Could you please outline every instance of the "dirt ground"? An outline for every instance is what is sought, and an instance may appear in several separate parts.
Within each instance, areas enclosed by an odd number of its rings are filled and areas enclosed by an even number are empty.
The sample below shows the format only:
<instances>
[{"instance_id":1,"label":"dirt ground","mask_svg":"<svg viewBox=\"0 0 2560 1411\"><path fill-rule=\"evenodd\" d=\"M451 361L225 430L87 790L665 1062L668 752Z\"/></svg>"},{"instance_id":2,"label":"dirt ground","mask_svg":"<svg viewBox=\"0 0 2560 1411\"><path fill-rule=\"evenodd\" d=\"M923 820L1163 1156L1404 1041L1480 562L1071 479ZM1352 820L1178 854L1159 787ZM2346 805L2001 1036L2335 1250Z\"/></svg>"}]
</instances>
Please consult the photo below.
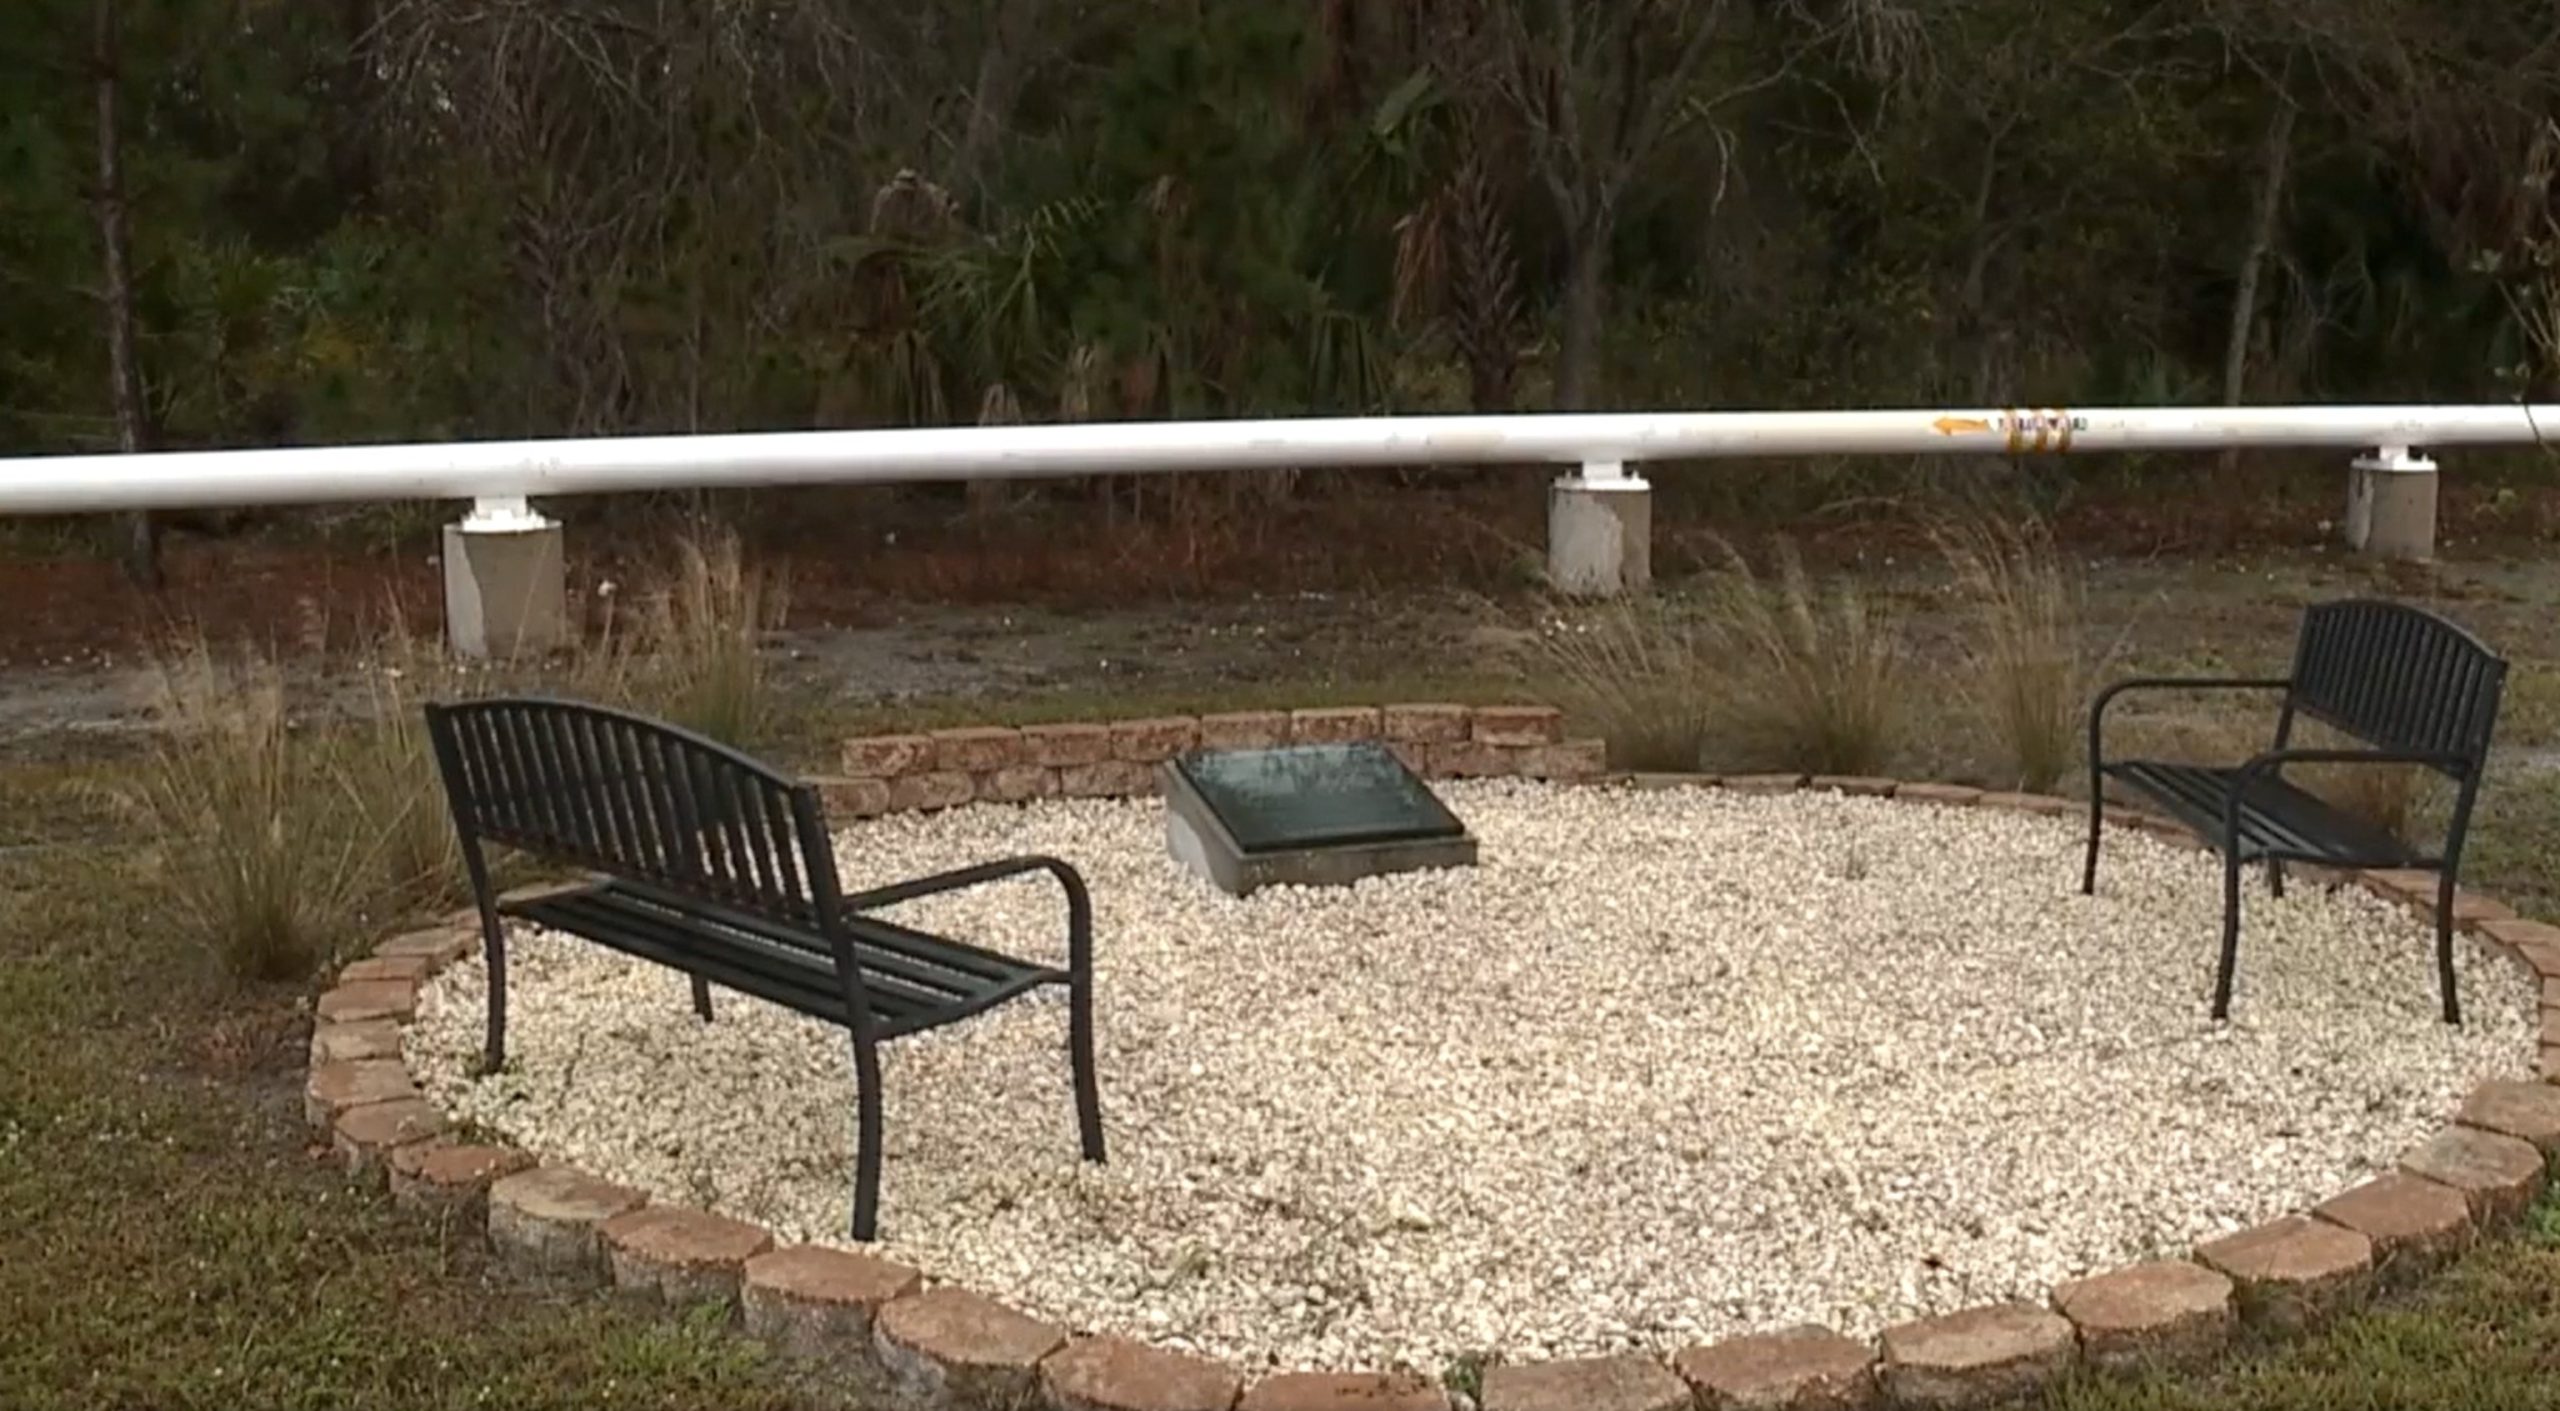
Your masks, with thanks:
<instances>
[{"instance_id":1,"label":"dirt ground","mask_svg":"<svg viewBox=\"0 0 2560 1411\"><path fill-rule=\"evenodd\" d=\"M1533 594L1406 590L1295 593L1107 608L959 607L864 599L852 613L801 613L773 640L777 669L793 691L848 720L895 719L904 703L987 703L991 714L1040 710L1044 698L1122 696L1141 701L1224 698L1281 685L1323 695L1423 682L1474 681L1496 690L1543 604ZM2511 711L2539 709L2547 674L2560 660L2560 557L2460 556L2423 569L2379 565L2332 550L2275 549L2212 558L2106 557L2081 560L2089 622L2100 645L2144 669L2190 666L2280 667L2300 608L2323 597L2378 592L2430 603L2463 622L2520 663ZM153 610L99 562L59 560L0 564L11 610L0 623L0 750L42 749L127 733L144 723ZM179 555L169 596L220 637L270 640L322 677L354 670L349 648L364 618L346 607L396 592L422 629L436 623L433 570L422 558L392 567L317 551L205 546ZM1923 549L1868 553L1856 571L1899 607L1926 653L1945 647L1954 630L1942 571Z\"/></svg>"},{"instance_id":2,"label":"dirt ground","mask_svg":"<svg viewBox=\"0 0 2560 1411\"><path fill-rule=\"evenodd\" d=\"M769 493L731 506L759 563L788 585L789 617L773 644L781 680L824 721L894 722L912 708L1044 714L1096 697L1162 707L1259 697L1373 697L1406 688L1540 694L1536 681L1510 683L1524 629L1546 610L1534 588L1541 495L1533 477L1304 494L1268 512L1168 513L1067 499L971 521L936 500L822 491ZM2316 465L2239 482L2202 471L2182 480L2005 487L2013 499L2033 496L2085 576L2087 615L2100 643L2129 667L2279 666L2302 605L2347 593L2380 593L2438 605L2519 662L2509 715L2535 750L2560 648L2560 481L2445 477L2441 563L2420 567L2374 564L2334 546L2335 474ZM0 533L0 755L41 754L128 738L143 721L153 645L203 637L266 646L312 677L343 687L387 612L430 634L441 618L435 506L384 509L320 533L289 521L222 538L171 535L166 590L144 595L72 531ZM1821 572L1848 572L1889 594L1927 653L1953 649L1946 576L1911 500L1859 500L1842 484L1814 484L1801 514L1764 502L1746 511L1719 506L1733 476L1660 477L1655 564L1668 587L1720 557L1720 537L1751 550L1783 536ZM649 506L589 501L572 508L570 579L574 612L592 624L647 574L667 516Z\"/></svg>"}]
</instances>

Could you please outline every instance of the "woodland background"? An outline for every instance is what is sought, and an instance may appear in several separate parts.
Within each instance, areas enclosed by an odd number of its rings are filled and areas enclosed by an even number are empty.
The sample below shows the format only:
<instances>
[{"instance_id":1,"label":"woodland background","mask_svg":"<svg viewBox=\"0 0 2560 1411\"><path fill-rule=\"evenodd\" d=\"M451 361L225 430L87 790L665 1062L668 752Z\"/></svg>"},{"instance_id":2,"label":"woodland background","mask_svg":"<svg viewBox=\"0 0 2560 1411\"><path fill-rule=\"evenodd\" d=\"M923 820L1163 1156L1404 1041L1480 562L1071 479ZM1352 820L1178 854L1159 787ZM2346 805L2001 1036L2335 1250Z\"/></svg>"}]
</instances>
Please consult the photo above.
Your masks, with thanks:
<instances>
[{"instance_id":1,"label":"woodland background","mask_svg":"<svg viewBox=\"0 0 2560 1411\"><path fill-rule=\"evenodd\" d=\"M0 449L5 452L1097 418L1564 408L2549 398L2560 9L2529 0L946 0L12 0L0 9ZM1300 480L1276 474L1218 493L1287 499Z\"/></svg>"}]
</instances>

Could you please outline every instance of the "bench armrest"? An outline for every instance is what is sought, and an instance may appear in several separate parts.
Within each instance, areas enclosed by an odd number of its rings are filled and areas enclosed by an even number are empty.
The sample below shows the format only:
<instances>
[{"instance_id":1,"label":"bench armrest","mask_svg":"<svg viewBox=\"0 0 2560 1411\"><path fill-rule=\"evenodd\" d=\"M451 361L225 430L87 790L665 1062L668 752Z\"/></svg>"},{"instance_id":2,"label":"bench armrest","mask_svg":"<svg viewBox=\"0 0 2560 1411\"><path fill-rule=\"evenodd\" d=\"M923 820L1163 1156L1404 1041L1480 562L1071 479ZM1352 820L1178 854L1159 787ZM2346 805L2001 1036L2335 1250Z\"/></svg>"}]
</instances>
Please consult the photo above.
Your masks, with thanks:
<instances>
[{"instance_id":1,"label":"bench armrest","mask_svg":"<svg viewBox=\"0 0 2560 1411\"><path fill-rule=\"evenodd\" d=\"M1088 888L1078 870L1062 860L1042 855L1024 855L954 870L850 894L840 900L847 913L872 910L927 896L946 893L1037 871L1052 874L1065 893L1069 915L1069 971L1081 981L1091 970L1091 906Z\"/></svg>"},{"instance_id":2,"label":"bench armrest","mask_svg":"<svg viewBox=\"0 0 2560 1411\"><path fill-rule=\"evenodd\" d=\"M1072 866L1057 859L1027 855L967 867L844 895L842 905L849 911L872 910L931 895L955 891L1035 871L1048 870L1072 891L1082 891L1082 879Z\"/></svg>"},{"instance_id":3,"label":"bench armrest","mask_svg":"<svg viewBox=\"0 0 2560 1411\"><path fill-rule=\"evenodd\" d=\"M2120 694L2136 690L2153 689L2264 689L2268 690L2289 689L2294 682L2289 678L2138 677L2115 682L2103 689L2091 705L2093 716Z\"/></svg>"},{"instance_id":4,"label":"bench armrest","mask_svg":"<svg viewBox=\"0 0 2560 1411\"><path fill-rule=\"evenodd\" d=\"M2116 682L2101 690L2091 704L2088 719L2088 761L2093 780L2092 797L2096 797L2095 778L2102 764L2101 733L2104 712L2117 696L2137 690L2170 689L2214 690L2290 690L2293 683L2289 678L2137 677Z\"/></svg>"}]
</instances>

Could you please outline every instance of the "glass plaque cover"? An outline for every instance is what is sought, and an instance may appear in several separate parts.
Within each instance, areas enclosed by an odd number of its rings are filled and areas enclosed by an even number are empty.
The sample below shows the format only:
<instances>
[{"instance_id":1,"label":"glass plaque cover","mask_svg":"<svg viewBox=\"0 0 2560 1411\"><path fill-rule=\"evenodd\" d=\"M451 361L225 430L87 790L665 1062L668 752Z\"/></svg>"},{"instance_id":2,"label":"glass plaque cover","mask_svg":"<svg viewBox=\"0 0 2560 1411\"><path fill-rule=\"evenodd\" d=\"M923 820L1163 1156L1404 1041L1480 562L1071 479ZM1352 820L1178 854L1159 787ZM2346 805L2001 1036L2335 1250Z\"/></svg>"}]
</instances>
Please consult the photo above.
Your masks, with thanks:
<instances>
[{"instance_id":1,"label":"glass plaque cover","mask_svg":"<svg viewBox=\"0 0 2560 1411\"><path fill-rule=\"evenodd\" d=\"M1464 836L1464 826L1393 753L1375 742L1195 753L1177 760L1176 767L1246 853Z\"/></svg>"}]
</instances>

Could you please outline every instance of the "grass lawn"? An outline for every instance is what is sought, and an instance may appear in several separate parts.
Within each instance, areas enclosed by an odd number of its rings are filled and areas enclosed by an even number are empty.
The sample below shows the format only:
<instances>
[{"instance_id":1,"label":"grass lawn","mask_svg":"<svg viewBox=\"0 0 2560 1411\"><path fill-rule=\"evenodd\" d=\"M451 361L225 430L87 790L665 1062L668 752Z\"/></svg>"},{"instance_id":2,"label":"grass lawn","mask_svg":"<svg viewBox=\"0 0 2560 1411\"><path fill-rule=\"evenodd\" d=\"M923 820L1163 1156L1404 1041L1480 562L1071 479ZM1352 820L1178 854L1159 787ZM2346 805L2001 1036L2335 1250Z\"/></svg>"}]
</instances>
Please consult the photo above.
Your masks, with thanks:
<instances>
[{"instance_id":1,"label":"grass lawn","mask_svg":"<svg viewBox=\"0 0 2560 1411\"><path fill-rule=\"evenodd\" d=\"M135 899L149 883L127 838L59 794L66 770L0 781L0 850L36 837L86 836L89 846L0 851L0 1323L0 1404L11 1408L640 1407L800 1408L845 1404L801 1372L710 1326L677 1323L591 1298L549 1298L518 1290L494 1276L470 1231L411 1216L348 1182L307 1148L298 1095L309 1022L307 989L231 990L143 925Z\"/></svg>"},{"instance_id":2,"label":"grass lawn","mask_svg":"<svg viewBox=\"0 0 2560 1411\"><path fill-rule=\"evenodd\" d=\"M488 1267L471 1232L410 1215L347 1182L308 1148L299 1105L310 989L235 989L147 920L151 881L143 843L74 788L113 764L0 764L0 1405L8 1408L519 1407L787 1408L863 1404L854 1394L705 1323L663 1319L595 1297L547 1297L507 1284ZM2066 1408L2560 1407L2560 1213L2547 1205L2520 1231L2478 1248L2443 1277L2347 1316L2314 1335L2254 1347L2204 1377L2072 1380L2045 1399ZM2490 783L2467 880L2540 916L2560 915L2560 769L2516 762ZM2526 663L2500 746L2515 761L2560 737L2549 665L2560 653L2552 625L2518 639L2538 610L2522 603L2490 637ZM2193 665L2215 654L2186 616L2163 613L2124 669ZM2278 653L2297 603L2270 592L2230 616L2246 640ZM1293 695L1263 681L1233 703L1339 696L1338 689ZM919 700L898 718L964 718L971 709ZM1461 668L1445 680L1446 693L1481 698L1493 690Z\"/></svg>"}]
</instances>

